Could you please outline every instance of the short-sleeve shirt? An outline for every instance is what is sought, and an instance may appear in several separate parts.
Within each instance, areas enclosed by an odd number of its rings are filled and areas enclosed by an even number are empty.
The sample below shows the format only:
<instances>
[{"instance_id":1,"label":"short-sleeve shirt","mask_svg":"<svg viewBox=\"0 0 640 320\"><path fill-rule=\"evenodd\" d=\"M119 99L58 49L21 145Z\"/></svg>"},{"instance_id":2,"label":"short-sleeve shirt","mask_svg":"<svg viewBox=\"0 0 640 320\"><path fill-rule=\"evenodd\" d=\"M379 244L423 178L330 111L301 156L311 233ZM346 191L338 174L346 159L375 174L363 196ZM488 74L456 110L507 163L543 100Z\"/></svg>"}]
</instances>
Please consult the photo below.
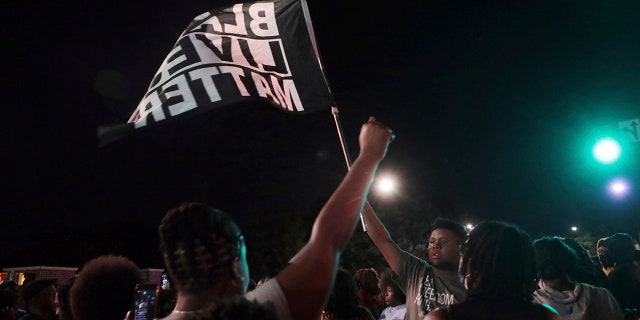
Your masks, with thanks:
<instances>
[{"instance_id":1,"label":"short-sleeve shirt","mask_svg":"<svg viewBox=\"0 0 640 320\"><path fill-rule=\"evenodd\" d=\"M274 278L267 281L252 291L247 292L246 297L249 300L254 300L260 303L272 303L280 320L291 320L292 318L290 310L285 296L276 278Z\"/></svg>"},{"instance_id":2,"label":"short-sleeve shirt","mask_svg":"<svg viewBox=\"0 0 640 320\"><path fill-rule=\"evenodd\" d=\"M379 320L403 320L405 319L406 309L406 304L403 304L395 306L390 306L384 309L379 318Z\"/></svg>"},{"instance_id":3,"label":"short-sleeve shirt","mask_svg":"<svg viewBox=\"0 0 640 320\"><path fill-rule=\"evenodd\" d=\"M428 312L440 307L445 307L452 304L464 301L467 296L467 292L457 272L451 272L439 270L435 268L426 261L414 255L403 251L401 256L399 278L399 286L406 296L406 320L421 320Z\"/></svg>"}]
</instances>

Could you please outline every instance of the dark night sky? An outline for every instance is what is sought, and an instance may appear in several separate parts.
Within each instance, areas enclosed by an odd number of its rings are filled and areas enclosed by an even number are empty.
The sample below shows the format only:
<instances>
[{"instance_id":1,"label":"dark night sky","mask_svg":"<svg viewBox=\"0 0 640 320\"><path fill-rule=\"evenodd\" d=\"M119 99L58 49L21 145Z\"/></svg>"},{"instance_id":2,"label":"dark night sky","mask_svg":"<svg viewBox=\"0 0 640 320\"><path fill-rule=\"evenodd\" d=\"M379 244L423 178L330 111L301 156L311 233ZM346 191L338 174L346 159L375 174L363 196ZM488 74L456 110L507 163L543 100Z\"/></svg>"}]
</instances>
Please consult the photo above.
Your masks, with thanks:
<instances>
[{"instance_id":1,"label":"dark night sky","mask_svg":"<svg viewBox=\"0 0 640 320\"><path fill-rule=\"evenodd\" d=\"M400 177L402 195L379 203L382 208L421 211L427 203L450 203L473 219L502 219L519 224L535 235L564 233L571 224L609 216L637 223L640 198L635 194L623 201L612 201L603 194L604 180L623 173L638 181L638 145L628 145L627 160L605 170L590 163L587 146L595 131L616 128L619 121L640 117L640 4L636 1L392 1L387 5L362 5L359 1L308 1L319 47L352 156L356 156L359 126L372 114L393 128L397 136L379 173L392 172ZM223 110L177 125L140 134L99 149L95 132L97 125L125 122L180 33L194 16L217 6L216 1L190 1L166 4L155 1L104 1L89 4L56 3L40 5L3 2L2 52L4 59L2 78L3 135L2 224L7 226L0 240L10 243L55 224L92 225L136 217L155 225L166 210L186 200L210 202L242 219L258 218L264 209L312 212L324 201L347 171L330 111L305 116L289 115L265 105Z\"/></svg>"}]
</instances>

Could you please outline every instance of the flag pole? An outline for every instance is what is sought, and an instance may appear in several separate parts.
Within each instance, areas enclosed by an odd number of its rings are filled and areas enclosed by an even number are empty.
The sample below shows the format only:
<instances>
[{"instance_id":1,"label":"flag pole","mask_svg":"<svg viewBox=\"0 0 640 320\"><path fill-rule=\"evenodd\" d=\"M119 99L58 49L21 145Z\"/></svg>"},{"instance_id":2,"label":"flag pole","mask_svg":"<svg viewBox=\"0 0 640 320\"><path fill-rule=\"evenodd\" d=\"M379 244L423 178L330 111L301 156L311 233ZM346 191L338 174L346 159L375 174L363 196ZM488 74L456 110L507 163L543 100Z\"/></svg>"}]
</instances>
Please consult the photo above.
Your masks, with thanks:
<instances>
[{"instance_id":1,"label":"flag pole","mask_svg":"<svg viewBox=\"0 0 640 320\"><path fill-rule=\"evenodd\" d=\"M335 122L338 135L339 136L342 149L347 167L349 171L351 167L351 160L344 136L341 123L338 115L339 111L336 106L332 106L331 111ZM359 217L360 215L361 224L364 232L367 232L367 229L363 214L360 211Z\"/></svg>"},{"instance_id":2,"label":"flag pole","mask_svg":"<svg viewBox=\"0 0 640 320\"><path fill-rule=\"evenodd\" d=\"M301 0L302 8L306 23L307 23L307 27L314 51L316 56L326 85L329 90L330 87L324 69L323 64L321 60L319 51L315 40L315 36L312 25L309 10L307 4L305 0ZM338 113L339 112L337 106L333 105L331 108L335 123L338 134L348 170L350 170L351 166L351 161L347 147L345 141L341 124L339 120ZM367 230L363 214L364 213L360 212L360 218L363 230L366 232ZM335 105L335 99L334 102Z\"/></svg>"}]
</instances>

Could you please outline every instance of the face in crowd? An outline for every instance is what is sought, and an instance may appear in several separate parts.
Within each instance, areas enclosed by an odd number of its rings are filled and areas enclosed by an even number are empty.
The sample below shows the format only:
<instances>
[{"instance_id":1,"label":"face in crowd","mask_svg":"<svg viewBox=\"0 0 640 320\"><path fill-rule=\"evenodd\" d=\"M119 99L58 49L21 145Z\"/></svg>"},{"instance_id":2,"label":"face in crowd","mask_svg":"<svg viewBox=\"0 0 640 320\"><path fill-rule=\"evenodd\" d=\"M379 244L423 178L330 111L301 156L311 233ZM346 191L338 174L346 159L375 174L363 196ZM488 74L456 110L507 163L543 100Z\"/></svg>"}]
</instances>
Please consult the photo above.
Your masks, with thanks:
<instances>
[{"instance_id":1,"label":"face in crowd","mask_svg":"<svg viewBox=\"0 0 640 320\"><path fill-rule=\"evenodd\" d=\"M433 230L430 236L428 244L428 260L434 267L445 270L457 270L459 265L460 257L460 253L459 248L464 238L450 230L442 228L438 228Z\"/></svg>"}]
</instances>

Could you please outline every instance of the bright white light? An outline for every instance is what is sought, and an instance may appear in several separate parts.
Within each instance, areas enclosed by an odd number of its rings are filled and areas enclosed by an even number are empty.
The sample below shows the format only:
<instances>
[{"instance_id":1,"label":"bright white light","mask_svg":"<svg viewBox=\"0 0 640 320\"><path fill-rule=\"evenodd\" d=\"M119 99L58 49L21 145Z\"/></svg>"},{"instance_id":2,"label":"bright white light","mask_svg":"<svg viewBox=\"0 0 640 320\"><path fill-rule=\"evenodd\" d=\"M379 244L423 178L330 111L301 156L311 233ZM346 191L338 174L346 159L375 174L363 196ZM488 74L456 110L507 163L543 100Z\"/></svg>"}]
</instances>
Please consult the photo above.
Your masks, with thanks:
<instances>
[{"instance_id":1,"label":"bright white light","mask_svg":"<svg viewBox=\"0 0 640 320\"><path fill-rule=\"evenodd\" d=\"M575 226L572 226L571 229L574 233L575 232L579 229Z\"/></svg>"},{"instance_id":2,"label":"bright white light","mask_svg":"<svg viewBox=\"0 0 640 320\"><path fill-rule=\"evenodd\" d=\"M616 161L620 157L621 153L621 147L619 143L615 140L610 138L602 138L596 142L592 150L594 157L600 162L604 164L610 164Z\"/></svg>"},{"instance_id":3,"label":"bright white light","mask_svg":"<svg viewBox=\"0 0 640 320\"><path fill-rule=\"evenodd\" d=\"M469 232L474 229L474 225L470 223L467 223L465 226L466 231Z\"/></svg>"},{"instance_id":4,"label":"bright white light","mask_svg":"<svg viewBox=\"0 0 640 320\"><path fill-rule=\"evenodd\" d=\"M624 179L620 178L612 180L609 184L607 188L610 195L615 198L623 198L627 196L629 194L630 190L630 186L628 182Z\"/></svg>"},{"instance_id":5,"label":"bright white light","mask_svg":"<svg viewBox=\"0 0 640 320\"><path fill-rule=\"evenodd\" d=\"M620 182L616 182L612 184L611 188L613 192L617 193L621 193L625 191L626 190L626 186L622 183Z\"/></svg>"},{"instance_id":6,"label":"bright white light","mask_svg":"<svg viewBox=\"0 0 640 320\"><path fill-rule=\"evenodd\" d=\"M396 184L394 180L392 178L388 177L383 177L377 180L376 187L377 191L384 194L388 194L393 192L396 188Z\"/></svg>"}]
</instances>

